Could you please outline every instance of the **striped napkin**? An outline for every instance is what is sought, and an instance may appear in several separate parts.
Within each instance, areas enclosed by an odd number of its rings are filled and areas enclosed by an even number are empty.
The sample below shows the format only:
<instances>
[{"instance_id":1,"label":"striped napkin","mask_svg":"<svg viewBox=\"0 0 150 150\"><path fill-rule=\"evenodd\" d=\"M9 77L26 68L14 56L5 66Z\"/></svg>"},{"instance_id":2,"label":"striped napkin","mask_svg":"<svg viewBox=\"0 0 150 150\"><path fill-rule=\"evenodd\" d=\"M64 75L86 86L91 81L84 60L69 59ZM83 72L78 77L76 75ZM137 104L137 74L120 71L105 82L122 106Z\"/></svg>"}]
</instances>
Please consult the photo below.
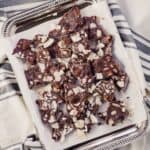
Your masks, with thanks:
<instances>
[{"instance_id":1,"label":"striped napkin","mask_svg":"<svg viewBox=\"0 0 150 150\"><path fill-rule=\"evenodd\" d=\"M128 24L128 23L122 13L120 7L117 2L116 0L108 0L108 4L110 9L115 23L117 27L121 38L125 47L125 48L134 49L139 55L139 57L141 61L143 71L145 78L146 81L148 86L150 86L150 52L150 40L149 40L145 38L141 35L137 33L138 32L132 30Z\"/></svg>"},{"instance_id":2,"label":"striped napkin","mask_svg":"<svg viewBox=\"0 0 150 150\"><path fill-rule=\"evenodd\" d=\"M128 51L129 55L133 61L134 65L135 63L135 72L137 68L138 73L139 71L139 67L136 67L136 65L142 65L143 73L142 70L140 75L139 76L138 74L141 88L145 89L145 81L146 81L147 87L149 87L150 85L150 67L149 69L150 63L150 51L149 49L150 45L150 41L146 39L135 31L131 30L131 29L122 13L120 8L116 0L108 0L108 3L112 16L117 27L121 38L125 48ZM7 100L8 98L16 95L20 95L19 87L18 86L14 75L11 66L6 58L3 62L0 63L0 102ZM8 147L9 150L13 150L16 148L17 150L30 149L28 150L40 149L42 150L42 146L41 146L37 136L36 134L32 134L34 135L29 135L24 142L25 143L21 143ZM143 82L144 78L145 76L145 80ZM139 60L140 57L141 63ZM139 57L136 56L140 55L139 56ZM144 72L144 76L143 75Z\"/></svg>"}]
</instances>

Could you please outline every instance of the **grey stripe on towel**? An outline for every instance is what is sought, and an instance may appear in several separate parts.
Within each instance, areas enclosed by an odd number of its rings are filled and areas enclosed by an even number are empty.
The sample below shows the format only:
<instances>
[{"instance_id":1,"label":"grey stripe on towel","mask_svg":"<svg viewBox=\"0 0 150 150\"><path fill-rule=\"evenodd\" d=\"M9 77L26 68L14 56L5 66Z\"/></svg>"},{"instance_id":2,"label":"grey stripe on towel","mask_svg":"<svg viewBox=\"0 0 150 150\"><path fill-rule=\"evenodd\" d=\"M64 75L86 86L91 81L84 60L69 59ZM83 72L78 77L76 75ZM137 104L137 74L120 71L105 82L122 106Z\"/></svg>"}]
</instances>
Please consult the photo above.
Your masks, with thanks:
<instances>
[{"instance_id":1,"label":"grey stripe on towel","mask_svg":"<svg viewBox=\"0 0 150 150\"><path fill-rule=\"evenodd\" d=\"M128 24L126 20L122 13L120 8L117 2L114 1L116 0L108 0L108 1L113 18L115 18L114 22L115 22L117 27L120 34L120 36L122 40L125 47L134 48L137 50L141 51L140 52L145 54L143 57L143 55L140 57L141 61L146 60L146 61L150 67L150 63L146 56L149 56L150 58L150 40L148 40L139 34L133 31L131 31L130 27L126 24ZM150 82L150 71L148 67L142 64L143 66L143 70L146 82ZM139 39L141 39L142 40L138 40L135 38L134 37L135 34L138 38ZM116 16L118 16L120 17L114 17ZM124 17L121 17L119 16L123 16ZM119 26L118 24L119 21ZM123 34L122 32L123 30ZM116 7L113 7L114 6ZM145 44L146 43L148 44Z\"/></svg>"}]
</instances>

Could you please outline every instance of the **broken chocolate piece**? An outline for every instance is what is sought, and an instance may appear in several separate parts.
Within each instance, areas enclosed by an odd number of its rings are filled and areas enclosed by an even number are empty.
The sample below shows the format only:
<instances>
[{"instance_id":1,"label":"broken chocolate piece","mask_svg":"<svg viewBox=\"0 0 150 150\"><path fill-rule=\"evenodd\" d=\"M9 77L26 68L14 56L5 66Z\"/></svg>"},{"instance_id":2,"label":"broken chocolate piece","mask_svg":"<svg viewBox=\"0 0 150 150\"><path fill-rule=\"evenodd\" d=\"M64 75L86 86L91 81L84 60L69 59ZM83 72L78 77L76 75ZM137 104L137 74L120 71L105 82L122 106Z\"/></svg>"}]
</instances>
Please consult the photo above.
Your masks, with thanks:
<instances>
[{"instance_id":1,"label":"broken chocolate piece","mask_svg":"<svg viewBox=\"0 0 150 150\"><path fill-rule=\"evenodd\" d=\"M81 20L80 17L81 17L79 8L78 7L74 7L66 13L64 15L62 19L60 20L59 25L63 26L62 27L62 29L63 29L65 30L61 32L65 33L74 32L79 25L81 24Z\"/></svg>"},{"instance_id":2,"label":"broken chocolate piece","mask_svg":"<svg viewBox=\"0 0 150 150\"><path fill-rule=\"evenodd\" d=\"M96 85L96 89L97 91L100 95L102 99L102 100L107 101L112 101L114 99L115 95L115 86L113 80L103 80L99 81Z\"/></svg>"},{"instance_id":3,"label":"broken chocolate piece","mask_svg":"<svg viewBox=\"0 0 150 150\"><path fill-rule=\"evenodd\" d=\"M19 56L23 55L25 50L30 50L30 48L31 40L24 39L20 39L17 44L15 50L14 48L13 54L18 54Z\"/></svg>"},{"instance_id":4,"label":"broken chocolate piece","mask_svg":"<svg viewBox=\"0 0 150 150\"><path fill-rule=\"evenodd\" d=\"M120 101L116 101L111 103L110 104L105 115L105 113L100 113L100 118L103 118L106 122L108 124L112 126L113 126L118 123L124 121L125 119L129 114L129 113L125 106L124 102Z\"/></svg>"},{"instance_id":5,"label":"broken chocolate piece","mask_svg":"<svg viewBox=\"0 0 150 150\"><path fill-rule=\"evenodd\" d=\"M33 67L29 68L31 69L25 70L25 75L26 77L30 88L36 87L44 84L43 81L43 75L40 70L38 66Z\"/></svg>"}]
</instances>

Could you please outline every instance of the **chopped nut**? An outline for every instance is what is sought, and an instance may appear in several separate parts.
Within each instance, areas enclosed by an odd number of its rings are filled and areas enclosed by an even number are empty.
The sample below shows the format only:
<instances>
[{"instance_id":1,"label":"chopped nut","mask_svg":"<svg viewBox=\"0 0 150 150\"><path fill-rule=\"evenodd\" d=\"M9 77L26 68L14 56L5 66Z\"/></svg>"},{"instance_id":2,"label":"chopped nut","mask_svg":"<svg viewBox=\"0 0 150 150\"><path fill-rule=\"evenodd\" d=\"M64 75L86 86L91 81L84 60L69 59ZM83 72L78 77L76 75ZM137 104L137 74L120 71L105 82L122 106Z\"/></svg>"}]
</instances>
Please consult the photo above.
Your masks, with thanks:
<instances>
[{"instance_id":1,"label":"chopped nut","mask_svg":"<svg viewBox=\"0 0 150 150\"><path fill-rule=\"evenodd\" d=\"M58 46L61 48L66 48L65 42L62 40L58 42Z\"/></svg>"},{"instance_id":2,"label":"chopped nut","mask_svg":"<svg viewBox=\"0 0 150 150\"><path fill-rule=\"evenodd\" d=\"M48 41L46 41L43 45L44 48L50 47L54 42L54 39L50 38L49 37Z\"/></svg>"},{"instance_id":3,"label":"chopped nut","mask_svg":"<svg viewBox=\"0 0 150 150\"><path fill-rule=\"evenodd\" d=\"M95 102L97 105L101 105L102 104L101 100L99 96L96 96L95 101Z\"/></svg>"},{"instance_id":4,"label":"chopped nut","mask_svg":"<svg viewBox=\"0 0 150 150\"><path fill-rule=\"evenodd\" d=\"M90 118L92 123L94 124L98 123L98 121L96 117L92 114L91 113Z\"/></svg>"},{"instance_id":5,"label":"chopped nut","mask_svg":"<svg viewBox=\"0 0 150 150\"><path fill-rule=\"evenodd\" d=\"M93 85L87 90L91 93L93 93L96 88L95 84L91 84Z\"/></svg>"},{"instance_id":6,"label":"chopped nut","mask_svg":"<svg viewBox=\"0 0 150 150\"><path fill-rule=\"evenodd\" d=\"M51 115L48 121L50 123L54 123L56 120L56 118L52 115Z\"/></svg>"},{"instance_id":7,"label":"chopped nut","mask_svg":"<svg viewBox=\"0 0 150 150\"><path fill-rule=\"evenodd\" d=\"M75 110L71 110L70 113L70 115L75 116L77 115L78 111L74 109Z\"/></svg>"},{"instance_id":8,"label":"chopped nut","mask_svg":"<svg viewBox=\"0 0 150 150\"><path fill-rule=\"evenodd\" d=\"M98 43L97 48L100 49L104 48L105 46L103 43L99 42Z\"/></svg>"},{"instance_id":9,"label":"chopped nut","mask_svg":"<svg viewBox=\"0 0 150 150\"><path fill-rule=\"evenodd\" d=\"M90 26L91 30L92 29L97 27L95 23L91 23Z\"/></svg>"},{"instance_id":10,"label":"chopped nut","mask_svg":"<svg viewBox=\"0 0 150 150\"><path fill-rule=\"evenodd\" d=\"M99 39L102 35L102 31L101 30L97 30L97 36Z\"/></svg>"},{"instance_id":11,"label":"chopped nut","mask_svg":"<svg viewBox=\"0 0 150 150\"><path fill-rule=\"evenodd\" d=\"M72 41L75 42L79 42L81 39L80 35L77 31L77 33L72 35L71 38Z\"/></svg>"},{"instance_id":12,"label":"chopped nut","mask_svg":"<svg viewBox=\"0 0 150 150\"><path fill-rule=\"evenodd\" d=\"M85 55L91 52L90 50L86 50L83 44L80 43L78 46L79 51L84 53Z\"/></svg>"},{"instance_id":13,"label":"chopped nut","mask_svg":"<svg viewBox=\"0 0 150 150\"><path fill-rule=\"evenodd\" d=\"M60 81L62 76L64 73L61 69L60 71L55 71L54 74L55 81Z\"/></svg>"},{"instance_id":14,"label":"chopped nut","mask_svg":"<svg viewBox=\"0 0 150 150\"><path fill-rule=\"evenodd\" d=\"M102 79L103 79L103 74L101 73L96 73L96 79L99 79L97 80Z\"/></svg>"},{"instance_id":15,"label":"chopped nut","mask_svg":"<svg viewBox=\"0 0 150 150\"><path fill-rule=\"evenodd\" d=\"M116 112L115 110L111 112L111 115L114 115L118 113Z\"/></svg>"},{"instance_id":16,"label":"chopped nut","mask_svg":"<svg viewBox=\"0 0 150 150\"><path fill-rule=\"evenodd\" d=\"M97 53L98 56L103 57L104 55L104 53L102 49L99 49Z\"/></svg>"},{"instance_id":17,"label":"chopped nut","mask_svg":"<svg viewBox=\"0 0 150 150\"><path fill-rule=\"evenodd\" d=\"M121 88L123 88L125 86L124 81L117 81L117 85Z\"/></svg>"},{"instance_id":18,"label":"chopped nut","mask_svg":"<svg viewBox=\"0 0 150 150\"><path fill-rule=\"evenodd\" d=\"M85 125L84 120L77 120L75 123L76 128L78 128L80 129L84 128L84 123Z\"/></svg>"},{"instance_id":19,"label":"chopped nut","mask_svg":"<svg viewBox=\"0 0 150 150\"><path fill-rule=\"evenodd\" d=\"M58 123L54 123L50 126L55 129L59 129L59 124Z\"/></svg>"}]
</instances>

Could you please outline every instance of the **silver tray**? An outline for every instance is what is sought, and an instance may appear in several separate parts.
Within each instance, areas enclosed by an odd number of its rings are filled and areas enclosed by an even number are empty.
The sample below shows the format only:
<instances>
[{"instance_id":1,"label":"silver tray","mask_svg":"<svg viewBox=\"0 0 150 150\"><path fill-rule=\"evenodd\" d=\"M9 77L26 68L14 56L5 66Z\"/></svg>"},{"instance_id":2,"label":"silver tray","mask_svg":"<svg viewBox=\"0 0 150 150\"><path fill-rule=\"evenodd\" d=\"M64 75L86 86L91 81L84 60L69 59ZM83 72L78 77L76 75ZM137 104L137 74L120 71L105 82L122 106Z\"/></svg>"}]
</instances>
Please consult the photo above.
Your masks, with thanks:
<instances>
[{"instance_id":1,"label":"silver tray","mask_svg":"<svg viewBox=\"0 0 150 150\"><path fill-rule=\"evenodd\" d=\"M51 0L50 2L44 3L44 4L29 10L16 15L8 19L4 24L2 28L2 34L4 37L8 37L13 35L16 33L21 32L39 24L47 21L51 19L55 19L60 16L76 3L75 4L79 6L81 9L87 6L92 4L94 2L91 0ZM134 124L127 127L102 136L96 138L89 141L84 142L86 143L81 143L68 148L67 149L87 150L90 149L108 150L118 148L124 145L128 144L140 137L144 134L148 126L148 116L146 116L147 119L139 124ZM144 103L144 96L143 98L143 105Z\"/></svg>"}]
</instances>

